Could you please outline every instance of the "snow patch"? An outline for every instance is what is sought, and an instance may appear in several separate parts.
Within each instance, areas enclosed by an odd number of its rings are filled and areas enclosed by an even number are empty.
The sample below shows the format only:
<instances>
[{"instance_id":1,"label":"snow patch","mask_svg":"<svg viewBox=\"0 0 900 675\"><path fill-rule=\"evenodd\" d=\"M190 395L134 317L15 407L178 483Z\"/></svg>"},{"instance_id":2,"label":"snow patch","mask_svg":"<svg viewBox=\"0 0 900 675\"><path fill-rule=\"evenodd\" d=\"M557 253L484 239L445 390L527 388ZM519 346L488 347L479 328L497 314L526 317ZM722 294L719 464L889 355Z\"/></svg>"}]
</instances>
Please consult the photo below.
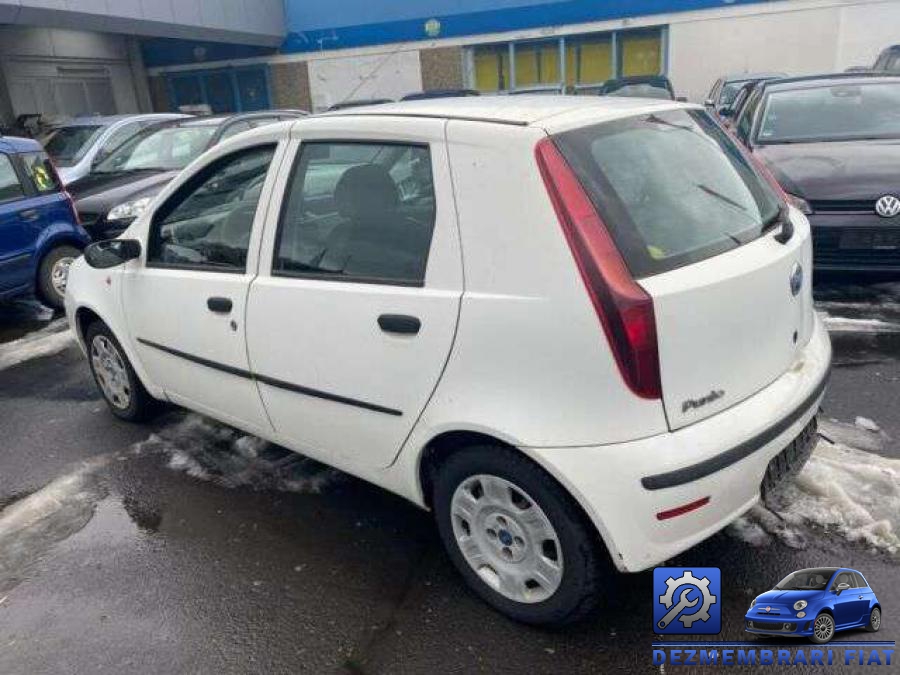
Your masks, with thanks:
<instances>
[{"instance_id":1,"label":"snow patch","mask_svg":"<svg viewBox=\"0 0 900 675\"><path fill-rule=\"evenodd\" d=\"M305 457L195 414L190 414L181 420L133 447L136 453L158 453L168 456L168 468L188 475L199 480L211 482L227 488L248 487L258 490L274 490L298 493L317 493L343 475L338 471Z\"/></svg>"},{"instance_id":2,"label":"snow patch","mask_svg":"<svg viewBox=\"0 0 900 675\"><path fill-rule=\"evenodd\" d=\"M825 421L822 425L824 434L836 442L820 440L809 461L793 483L784 486L771 506L758 505L729 527L730 534L754 546L767 546L775 539L796 549L808 546L811 527L819 528L852 542L865 544L873 550L894 555L900 554L900 460L884 457L874 451L883 447L885 435L881 432L867 432L857 427ZM868 434L865 445L873 450L868 451L841 441L841 437L859 441L862 434Z\"/></svg>"},{"instance_id":3,"label":"snow patch","mask_svg":"<svg viewBox=\"0 0 900 675\"><path fill-rule=\"evenodd\" d=\"M74 334L68 329L68 324L65 318L61 318L52 322L42 329L18 339L0 346L0 371L32 359L57 354L73 344L75 340Z\"/></svg>"},{"instance_id":4,"label":"snow patch","mask_svg":"<svg viewBox=\"0 0 900 675\"><path fill-rule=\"evenodd\" d=\"M861 319L833 316L823 312L822 318L827 329L831 332L883 333L891 333L900 332L900 324L886 321L879 319Z\"/></svg>"}]
</instances>

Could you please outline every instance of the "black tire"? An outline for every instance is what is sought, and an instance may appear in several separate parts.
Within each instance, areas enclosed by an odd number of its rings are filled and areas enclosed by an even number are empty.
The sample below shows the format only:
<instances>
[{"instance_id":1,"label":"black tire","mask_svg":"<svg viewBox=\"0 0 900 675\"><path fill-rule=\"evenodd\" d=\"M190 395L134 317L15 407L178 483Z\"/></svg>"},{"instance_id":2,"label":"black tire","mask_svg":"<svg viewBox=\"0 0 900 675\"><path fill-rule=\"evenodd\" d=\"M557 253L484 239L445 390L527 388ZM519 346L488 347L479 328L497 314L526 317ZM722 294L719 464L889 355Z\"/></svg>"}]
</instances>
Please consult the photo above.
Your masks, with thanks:
<instances>
[{"instance_id":1,"label":"black tire","mask_svg":"<svg viewBox=\"0 0 900 675\"><path fill-rule=\"evenodd\" d=\"M121 419L131 422L142 422L153 416L159 410L159 402L149 394L137 376L121 345L105 323L97 321L89 325L85 333L85 338L88 354L88 361L97 386L112 413ZM116 402L109 397L102 384L94 363L95 349L99 348L102 342L94 342L105 338L106 344L114 348L116 356L123 367L127 383L128 398L127 405L122 405L123 401Z\"/></svg>"},{"instance_id":2,"label":"black tire","mask_svg":"<svg viewBox=\"0 0 900 675\"><path fill-rule=\"evenodd\" d=\"M865 628L869 632L877 632L880 628L882 619L881 615L881 611L879 607L874 607L871 611L869 621ZM876 612L877 614L877 621L876 618Z\"/></svg>"},{"instance_id":3,"label":"black tire","mask_svg":"<svg viewBox=\"0 0 900 675\"><path fill-rule=\"evenodd\" d=\"M813 623L813 634L809 636L810 641L817 644L824 644L830 642L833 638L836 632L834 620L832 616L826 612L819 613ZM830 633L827 637L821 638L816 635L816 623L825 616L831 623L831 629Z\"/></svg>"},{"instance_id":4,"label":"black tire","mask_svg":"<svg viewBox=\"0 0 900 675\"><path fill-rule=\"evenodd\" d=\"M44 256L39 265L36 289L41 302L54 309L64 309L64 293L59 292L53 282L53 275L54 267L61 261L68 259L74 260L81 255L81 251L71 246L61 245L52 249Z\"/></svg>"},{"instance_id":5,"label":"black tire","mask_svg":"<svg viewBox=\"0 0 900 675\"><path fill-rule=\"evenodd\" d=\"M440 535L451 559L470 587L484 600L502 613L515 620L530 624L558 625L576 622L592 613L602 598L601 574L614 574L598 533L569 494L545 471L519 452L504 446L487 445L463 449L451 455L437 467L433 485L433 504ZM454 533L451 511L452 498L458 486L468 479L481 474L499 477L522 489L544 513L555 531L562 553L562 579L554 592L543 601L530 603L508 598L486 583L469 564L461 551Z\"/></svg>"}]
</instances>

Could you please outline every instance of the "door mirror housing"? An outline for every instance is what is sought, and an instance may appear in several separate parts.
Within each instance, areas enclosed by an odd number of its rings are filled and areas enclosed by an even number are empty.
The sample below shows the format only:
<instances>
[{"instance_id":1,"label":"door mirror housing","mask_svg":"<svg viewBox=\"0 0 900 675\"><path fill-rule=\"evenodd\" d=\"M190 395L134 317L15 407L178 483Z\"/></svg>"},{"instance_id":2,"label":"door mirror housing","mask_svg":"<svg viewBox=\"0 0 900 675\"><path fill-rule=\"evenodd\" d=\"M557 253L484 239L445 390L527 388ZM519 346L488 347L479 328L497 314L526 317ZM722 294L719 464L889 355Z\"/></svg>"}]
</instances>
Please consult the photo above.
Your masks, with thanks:
<instances>
[{"instance_id":1,"label":"door mirror housing","mask_svg":"<svg viewBox=\"0 0 900 675\"><path fill-rule=\"evenodd\" d=\"M113 239L96 242L90 245L84 250L84 257L88 265L97 269L105 269L117 266L134 259L140 257L142 249L139 241L132 239Z\"/></svg>"},{"instance_id":2,"label":"door mirror housing","mask_svg":"<svg viewBox=\"0 0 900 675\"><path fill-rule=\"evenodd\" d=\"M711 98L707 98L704 102L704 106L709 107L707 108L712 108L715 106L715 102Z\"/></svg>"},{"instance_id":3,"label":"door mirror housing","mask_svg":"<svg viewBox=\"0 0 900 675\"><path fill-rule=\"evenodd\" d=\"M836 591L837 595L840 595L842 591L843 591L850 588L850 585L846 583L841 583L836 587Z\"/></svg>"}]
</instances>

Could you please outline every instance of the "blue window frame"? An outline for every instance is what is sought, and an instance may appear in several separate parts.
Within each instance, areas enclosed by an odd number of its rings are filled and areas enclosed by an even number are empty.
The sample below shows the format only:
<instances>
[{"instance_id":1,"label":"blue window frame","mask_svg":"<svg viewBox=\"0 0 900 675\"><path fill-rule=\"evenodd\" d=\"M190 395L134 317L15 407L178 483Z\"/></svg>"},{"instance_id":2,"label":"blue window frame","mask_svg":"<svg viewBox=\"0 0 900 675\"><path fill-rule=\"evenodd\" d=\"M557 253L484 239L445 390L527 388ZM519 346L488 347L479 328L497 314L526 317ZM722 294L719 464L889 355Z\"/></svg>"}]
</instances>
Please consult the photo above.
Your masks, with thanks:
<instances>
[{"instance_id":1,"label":"blue window frame","mask_svg":"<svg viewBox=\"0 0 900 675\"><path fill-rule=\"evenodd\" d=\"M250 67L166 73L166 77L171 109L176 112L180 106L205 104L209 105L213 113L246 112L269 109L271 105L271 100L268 67L263 65Z\"/></svg>"}]
</instances>

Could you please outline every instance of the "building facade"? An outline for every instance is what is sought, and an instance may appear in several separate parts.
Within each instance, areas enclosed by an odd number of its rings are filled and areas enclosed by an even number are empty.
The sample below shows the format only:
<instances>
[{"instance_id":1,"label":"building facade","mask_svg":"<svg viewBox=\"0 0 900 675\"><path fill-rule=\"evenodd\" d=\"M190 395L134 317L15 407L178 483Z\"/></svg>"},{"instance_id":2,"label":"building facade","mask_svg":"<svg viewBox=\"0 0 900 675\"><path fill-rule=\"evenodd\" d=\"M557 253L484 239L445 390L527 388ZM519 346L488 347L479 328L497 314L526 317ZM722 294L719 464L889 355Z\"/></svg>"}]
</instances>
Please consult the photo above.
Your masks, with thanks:
<instances>
[{"instance_id":1,"label":"building facade","mask_svg":"<svg viewBox=\"0 0 900 675\"><path fill-rule=\"evenodd\" d=\"M23 112L50 101L69 112L80 106L86 111L172 110L204 103L217 112L279 107L318 111L350 99L397 98L411 92L440 88L474 88L486 94L538 92L590 93L608 77L663 73L672 80L677 94L701 102L717 77L728 72L777 71L793 74L840 71L851 66L870 65L884 46L900 41L900 0L415 0L346 0L336 3L296 0L128 0L104 3L118 14L49 10L25 10L26 5L48 5L40 0L0 1L0 24L4 21L4 6L20 7L19 15L0 31L0 53L4 81L0 81L0 116ZM21 66L47 67L54 93ZM65 7L105 5L87 0L67 0ZM81 94L69 78L80 79Z\"/></svg>"}]
</instances>

